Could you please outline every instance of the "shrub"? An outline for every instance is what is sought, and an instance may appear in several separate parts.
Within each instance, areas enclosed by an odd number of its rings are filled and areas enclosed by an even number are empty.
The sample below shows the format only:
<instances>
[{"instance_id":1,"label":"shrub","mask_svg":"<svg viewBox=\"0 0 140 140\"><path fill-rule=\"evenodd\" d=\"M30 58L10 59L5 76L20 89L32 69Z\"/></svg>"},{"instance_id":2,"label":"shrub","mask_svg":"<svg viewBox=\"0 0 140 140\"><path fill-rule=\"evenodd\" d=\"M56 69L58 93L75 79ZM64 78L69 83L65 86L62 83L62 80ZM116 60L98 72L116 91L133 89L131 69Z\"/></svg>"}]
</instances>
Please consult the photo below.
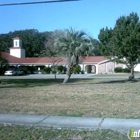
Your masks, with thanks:
<instances>
[{"instance_id":1,"label":"shrub","mask_svg":"<svg viewBox=\"0 0 140 140\"><path fill-rule=\"evenodd\" d=\"M117 67L113 70L117 73L123 73L121 72L126 73L130 73L130 69L128 68Z\"/></svg>"},{"instance_id":2,"label":"shrub","mask_svg":"<svg viewBox=\"0 0 140 140\"><path fill-rule=\"evenodd\" d=\"M125 73L130 73L132 71L128 68L124 68L123 71Z\"/></svg>"},{"instance_id":3,"label":"shrub","mask_svg":"<svg viewBox=\"0 0 140 140\"><path fill-rule=\"evenodd\" d=\"M114 69L115 73L119 73L123 72L123 68L121 67L117 67Z\"/></svg>"},{"instance_id":4,"label":"shrub","mask_svg":"<svg viewBox=\"0 0 140 140\"><path fill-rule=\"evenodd\" d=\"M79 74L81 72L81 68L78 64L73 70L72 73L77 74Z\"/></svg>"},{"instance_id":5,"label":"shrub","mask_svg":"<svg viewBox=\"0 0 140 140\"><path fill-rule=\"evenodd\" d=\"M62 74L65 74L67 69L66 68L65 66L60 65L58 66L57 67L57 71Z\"/></svg>"},{"instance_id":6,"label":"shrub","mask_svg":"<svg viewBox=\"0 0 140 140\"><path fill-rule=\"evenodd\" d=\"M53 69L52 74L56 74L56 71L54 70Z\"/></svg>"},{"instance_id":7,"label":"shrub","mask_svg":"<svg viewBox=\"0 0 140 140\"><path fill-rule=\"evenodd\" d=\"M60 65L58 67L57 65L57 69L60 73L64 70L64 66Z\"/></svg>"},{"instance_id":8,"label":"shrub","mask_svg":"<svg viewBox=\"0 0 140 140\"><path fill-rule=\"evenodd\" d=\"M63 72L65 75L67 70L67 69L64 65L62 73Z\"/></svg>"},{"instance_id":9,"label":"shrub","mask_svg":"<svg viewBox=\"0 0 140 140\"><path fill-rule=\"evenodd\" d=\"M50 74L51 70L51 68L49 67L45 67L43 70L43 74Z\"/></svg>"}]
</instances>

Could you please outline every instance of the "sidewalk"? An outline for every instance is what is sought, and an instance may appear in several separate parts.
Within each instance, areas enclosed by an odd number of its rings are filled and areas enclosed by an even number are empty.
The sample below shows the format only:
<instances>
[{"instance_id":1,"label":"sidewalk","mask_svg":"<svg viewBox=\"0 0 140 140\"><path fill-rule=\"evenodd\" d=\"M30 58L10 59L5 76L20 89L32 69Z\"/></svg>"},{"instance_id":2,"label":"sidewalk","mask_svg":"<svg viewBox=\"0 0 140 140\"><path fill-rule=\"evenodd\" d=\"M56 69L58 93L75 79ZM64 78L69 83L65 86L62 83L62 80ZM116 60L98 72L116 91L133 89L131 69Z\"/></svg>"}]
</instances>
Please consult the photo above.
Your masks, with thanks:
<instances>
[{"instance_id":1,"label":"sidewalk","mask_svg":"<svg viewBox=\"0 0 140 140\"><path fill-rule=\"evenodd\" d=\"M0 124L4 124L4 125L8 124L23 125L37 126L48 127L63 128L80 129L78 130L85 129L95 130L100 129L109 129L119 131L127 131L133 128L136 130L139 130L140 128L140 119L125 119L107 118L102 118L78 117L72 117L56 116L30 115L24 115L4 114L0 114Z\"/></svg>"}]
</instances>

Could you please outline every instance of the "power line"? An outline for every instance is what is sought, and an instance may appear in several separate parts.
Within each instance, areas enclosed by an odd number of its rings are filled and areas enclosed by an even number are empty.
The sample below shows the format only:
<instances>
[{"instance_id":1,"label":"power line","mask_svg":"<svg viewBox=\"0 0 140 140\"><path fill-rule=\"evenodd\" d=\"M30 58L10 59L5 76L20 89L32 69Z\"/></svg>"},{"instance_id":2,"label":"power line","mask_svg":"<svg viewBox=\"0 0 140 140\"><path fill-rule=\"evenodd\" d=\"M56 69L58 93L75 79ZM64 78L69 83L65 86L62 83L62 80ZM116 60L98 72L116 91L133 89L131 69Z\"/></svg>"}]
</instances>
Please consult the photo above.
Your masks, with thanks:
<instances>
[{"instance_id":1,"label":"power line","mask_svg":"<svg viewBox=\"0 0 140 140\"><path fill-rule=\"evenodd\" d=\"M16 3L10 3L0 4L0 6L8 6L19 5L23 5L34 4L38 4L49 3L60 2L64 2L77 1L81 1L79 0L53 0L51 1L46 1L34 2L30 2Z\"/></svg>"}]
</instances>

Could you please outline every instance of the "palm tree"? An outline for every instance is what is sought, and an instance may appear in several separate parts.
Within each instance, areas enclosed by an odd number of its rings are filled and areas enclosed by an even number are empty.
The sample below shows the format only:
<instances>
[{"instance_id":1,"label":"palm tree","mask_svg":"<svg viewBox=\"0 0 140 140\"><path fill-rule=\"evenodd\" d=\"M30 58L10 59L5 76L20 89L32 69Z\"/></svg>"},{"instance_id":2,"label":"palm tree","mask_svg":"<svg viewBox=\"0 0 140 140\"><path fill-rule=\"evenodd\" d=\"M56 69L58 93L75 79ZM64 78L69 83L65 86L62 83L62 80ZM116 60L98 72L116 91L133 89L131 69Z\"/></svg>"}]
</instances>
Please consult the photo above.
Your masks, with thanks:
<instances>
[{"instance_id":1,"label":"palm tree","mask_svg":"<svg viewBox=\"0 0 140 140\"><path fill-rule=\"evenodd\" d=\"M73 69L77 64L78 66L79 61L79 57L82 56L88 55L88 53L93 47L90 37L88 37L86 33L82 31L73 30L72 28L70 29L66 29L64 33L60 37L56 39L54 45L58 52L58 54L65 57L67 61L67 68L66 77L63 82L65 84L69 79L71 75L71 73Z\"/></svg>"}]
</instances>

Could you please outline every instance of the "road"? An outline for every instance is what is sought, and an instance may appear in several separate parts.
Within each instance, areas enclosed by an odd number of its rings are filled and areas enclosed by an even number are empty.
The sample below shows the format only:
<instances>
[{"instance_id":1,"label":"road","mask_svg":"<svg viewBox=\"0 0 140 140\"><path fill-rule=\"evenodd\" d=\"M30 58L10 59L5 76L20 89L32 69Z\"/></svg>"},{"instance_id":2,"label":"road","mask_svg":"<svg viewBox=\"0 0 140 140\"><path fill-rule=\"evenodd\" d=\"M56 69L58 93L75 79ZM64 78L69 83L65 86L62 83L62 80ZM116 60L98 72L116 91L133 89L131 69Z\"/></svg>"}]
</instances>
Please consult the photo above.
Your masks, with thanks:
<instances>
[{"instance_id":1,"label":"road","mask_svg":"<svg viewBox=\"0 0 140 140\"><path fill-rule=\"evenodd\" d=\"M95 78L99 79L97 78L102 79L127 79L128 77L128 75L124 74L126 75L115 75L117 74L113 75L102 75L86 74L72 74L71 79L75 79L79 78L80 79L88 79ZM52 74L45 75L41 74L29 74L31 75L16 76L0 76L0 79L54 79L54 75ZM65 74L58 74L60 75L56 75L57 79L61 79L65 78ZM136 75L135 78L140 78L140 75Z\"/></svg>"}]
</instances>

